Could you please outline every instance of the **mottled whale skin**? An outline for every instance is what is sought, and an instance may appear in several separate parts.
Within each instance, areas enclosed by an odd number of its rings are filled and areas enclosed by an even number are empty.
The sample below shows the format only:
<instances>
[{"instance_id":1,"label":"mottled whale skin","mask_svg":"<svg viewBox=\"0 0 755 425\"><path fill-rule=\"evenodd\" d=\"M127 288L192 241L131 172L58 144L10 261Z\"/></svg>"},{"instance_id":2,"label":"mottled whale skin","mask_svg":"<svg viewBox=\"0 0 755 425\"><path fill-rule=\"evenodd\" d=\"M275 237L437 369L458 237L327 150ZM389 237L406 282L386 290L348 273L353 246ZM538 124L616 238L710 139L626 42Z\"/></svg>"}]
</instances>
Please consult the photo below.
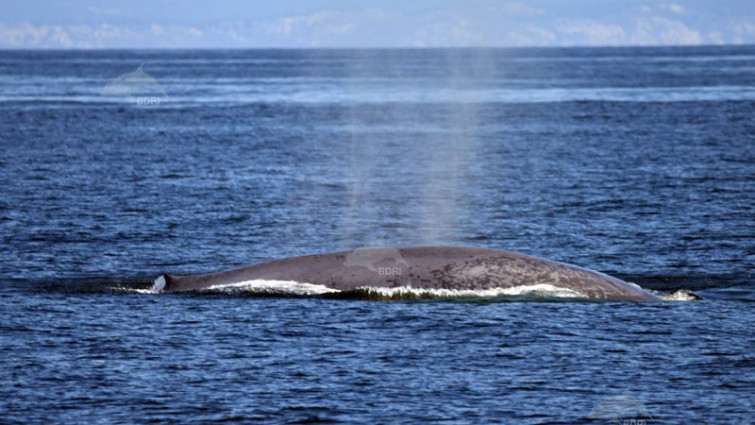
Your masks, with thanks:
<instances>
[{"instance_id":1,"label":"mottled whale skin","mask_svg":"<svg viewBox=\"0 0 755 425\"><path fill-rule=\"evenodd\" d=\"M212 286L256 280L292 281L320 285L340 291L345 291L368 287L390 288L397 287L409 287L421 289L484 290L546 284L575 291L588 298L633 301L661 301L658 297L637 286L598 272L570 265L507 251L466 247L410 247L406 248L370 248L289 258L261 263L241 268L209 274L179 276L165 274L156 280L156 290L167 292L202 290Z\"/></svg>"}]
</instances>

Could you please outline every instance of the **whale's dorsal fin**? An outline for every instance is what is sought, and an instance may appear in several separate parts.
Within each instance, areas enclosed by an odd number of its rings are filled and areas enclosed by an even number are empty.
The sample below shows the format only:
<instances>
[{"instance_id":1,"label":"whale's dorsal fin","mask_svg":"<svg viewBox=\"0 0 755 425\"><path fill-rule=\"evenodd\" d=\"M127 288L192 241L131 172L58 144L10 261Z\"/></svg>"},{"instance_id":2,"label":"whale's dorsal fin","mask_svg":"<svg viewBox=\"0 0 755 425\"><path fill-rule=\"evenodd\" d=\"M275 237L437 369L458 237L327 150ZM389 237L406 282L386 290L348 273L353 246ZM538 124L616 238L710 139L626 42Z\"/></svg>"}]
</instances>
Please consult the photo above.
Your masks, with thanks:
<instances>
[{"instance_id":1,"label":"whale's dorsal fin","mask_svg":"<svg viewBox=\"0 0 755 425\"><path fill-rule=\"evenodd\" d=\"M174 279L172 275L164 274L156 278L153 284L152 291L157 292L161 292L170 290Z\"/></svg>"}]
</instances>

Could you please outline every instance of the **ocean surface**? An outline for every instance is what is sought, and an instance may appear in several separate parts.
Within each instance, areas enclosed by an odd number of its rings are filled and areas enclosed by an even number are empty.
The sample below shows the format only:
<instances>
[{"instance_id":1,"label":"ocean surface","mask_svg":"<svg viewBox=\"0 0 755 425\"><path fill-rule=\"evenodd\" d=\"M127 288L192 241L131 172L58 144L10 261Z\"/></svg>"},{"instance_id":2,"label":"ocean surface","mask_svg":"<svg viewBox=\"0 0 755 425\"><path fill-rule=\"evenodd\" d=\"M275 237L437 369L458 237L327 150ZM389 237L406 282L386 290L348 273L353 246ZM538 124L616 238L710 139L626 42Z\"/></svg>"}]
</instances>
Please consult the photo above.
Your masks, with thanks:
<instances>
[{"instance_id":1,"label":"ocean surface","mask_svg":"<svg viewBox=\"0 0 755 425\"><path fill-rule=\"evenodd\" d=\"M0 51L0 423L493 423L543 424L603 423L628 417L654 424L755 424L755 46L682 48L162 51ZM703 299L643 304L570 300L547 296L503 297L326 297L271 286L261 289L159 295L150 290L157 275L208 272L285 257L365 246L460 245L512 250L602 271L664 294L690 290Z\"/></svg>"}]
</instances>

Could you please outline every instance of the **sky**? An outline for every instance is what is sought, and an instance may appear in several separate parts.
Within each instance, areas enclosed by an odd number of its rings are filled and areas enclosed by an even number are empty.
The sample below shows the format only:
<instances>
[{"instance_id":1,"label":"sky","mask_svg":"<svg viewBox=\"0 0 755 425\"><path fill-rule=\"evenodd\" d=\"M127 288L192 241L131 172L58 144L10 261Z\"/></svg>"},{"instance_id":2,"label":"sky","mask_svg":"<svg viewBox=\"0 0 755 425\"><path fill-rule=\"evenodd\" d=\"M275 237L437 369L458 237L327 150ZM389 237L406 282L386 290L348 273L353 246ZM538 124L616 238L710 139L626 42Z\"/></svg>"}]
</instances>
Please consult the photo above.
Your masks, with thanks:
<instances>
[{"instance_id":1,"label":"sky","mask_svg":"<svg viewBox=\"0 0 755 425\"><path fill-rule=\"evenodd\" d=\"M52 48L56 49L129 48L298 48L321 47L515 47L544 46L625 46L755 44L755 0L675 0L671 2L647 0L469 0L461 1L439 0L268 0L264 1L196 0L113 0L109 1L77 0L60 1L44 0L3 0L0 4L0 49Z\"/></svg>"}]
</instances>

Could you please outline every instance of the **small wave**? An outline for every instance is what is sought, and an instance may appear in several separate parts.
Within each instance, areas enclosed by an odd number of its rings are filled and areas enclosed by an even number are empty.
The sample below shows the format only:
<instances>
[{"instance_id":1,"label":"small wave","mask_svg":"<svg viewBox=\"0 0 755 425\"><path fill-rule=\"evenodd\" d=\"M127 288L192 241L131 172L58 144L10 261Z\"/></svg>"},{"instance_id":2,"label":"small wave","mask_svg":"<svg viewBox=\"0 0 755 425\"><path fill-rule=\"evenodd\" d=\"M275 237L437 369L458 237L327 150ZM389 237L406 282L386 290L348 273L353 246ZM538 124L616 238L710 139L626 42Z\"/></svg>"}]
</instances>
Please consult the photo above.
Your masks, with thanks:
<instances>
[{"instance_id":1,"label":"small wave","mask_svg":"<svg viewBox=\"0 0 755 425\"><path fill-rule=\"evenodd\" d=\"M273 295L316 296L340 291L325 286L292 281L262 280L252 280L226 284L214 285L207 288L190 292L207 294L250 295ZM166 284L164 275L160 275L154 282L150 289L146 289L136 290L136 292L148 294L157 294L162 292Z\"/></svg>"},{"instance_id":2,"label":"small wave","mask_svg":"<svg viewBox=\"0 0 755 425\"><path fill-rule=\"evenodd\" d=\"M332 298L367 299L374 300L401 300L434 299L517 297L554 298L589 298L576 291L547 284L539 284L506 288L494 288L482 290L418 288L409 286L393 287L361 287L346 291L342 291L322 285L292 281L260 280L253 280L235 283L216 285L193 292L204 294L214 294L260 296L278 295L285 296L326 296ZM160 293L166 284L162 276L157 279L150 290L139 290L143 293Z\"/></svg>"},{"instance_id":3,"label":"small wave","mask_svg":"<svg viewBox=\"0 0 755 425\"><path fill-rule=\"evenodd\" d=\"M536 285L520 286L508 288L494 288L482 290L450 289L417 288L406 286L389 288L385 287L362 287L349 292L355 295L360 294L369 299L398 300L425 299L484 298L507 297L565 298L587 298L586 296L576 291L547 284L534 284Z\"/></svg>"},{"instance_id":4,"label":"small wave","mask_svg":"<svg viewBox=\"0 0 755 425\"><path fill-rule=\"evenodd\" d=\"M304 296L321 295L340 291L321 285L289 281L263 280L254 280L228 284L214 285L198 292L207 293L230 294L285 295Z\"/></svg>"}]
</instances>

